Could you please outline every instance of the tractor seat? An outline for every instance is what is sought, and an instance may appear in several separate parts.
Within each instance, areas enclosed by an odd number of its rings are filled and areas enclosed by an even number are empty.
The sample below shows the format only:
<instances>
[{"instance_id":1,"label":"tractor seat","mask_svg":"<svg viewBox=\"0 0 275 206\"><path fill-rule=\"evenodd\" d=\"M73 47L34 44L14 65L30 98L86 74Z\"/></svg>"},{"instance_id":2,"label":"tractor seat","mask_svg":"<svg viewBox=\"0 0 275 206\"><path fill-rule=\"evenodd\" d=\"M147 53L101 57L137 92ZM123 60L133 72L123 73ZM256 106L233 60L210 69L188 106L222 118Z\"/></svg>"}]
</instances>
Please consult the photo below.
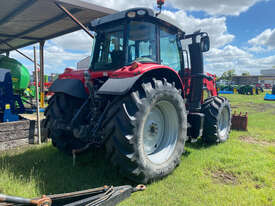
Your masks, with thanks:
<instances>
[{"instance_id":1,"label":"tractor seat","mask_svg":"<svg viewBox=\"0 0 275 206\"><path fill-rule=\"evenodd\" d=\"M112 64L115 66L119 66L123 65L124 60L123 56L124 58L124 54L123 51L117 50L119 51L112 51L111 54Z\"/></svg>"}]
</instances>

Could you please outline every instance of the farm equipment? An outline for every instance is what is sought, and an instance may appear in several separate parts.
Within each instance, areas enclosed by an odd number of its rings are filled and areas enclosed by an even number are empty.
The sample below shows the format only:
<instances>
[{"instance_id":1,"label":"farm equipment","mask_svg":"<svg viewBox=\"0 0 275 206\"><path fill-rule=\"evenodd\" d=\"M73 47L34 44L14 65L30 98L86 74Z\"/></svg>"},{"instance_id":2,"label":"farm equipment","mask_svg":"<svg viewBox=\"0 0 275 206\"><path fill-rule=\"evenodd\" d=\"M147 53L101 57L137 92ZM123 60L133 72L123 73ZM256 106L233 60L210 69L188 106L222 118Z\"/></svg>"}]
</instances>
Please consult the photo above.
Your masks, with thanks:
<instances>
[{"instance_id":1,"label":"farm equipment","mask_svg":"<svg viewBox=\"0 0 275 206\"><path fill-rule=\"evenodd\" d=\"M4 69L0 69L0 122L2 122L15 121L19 119L18 114L26 112L25 111L25 109L21 99L20 96L13 93L14 92L13 88L12 77L10 71L11 70Z\"/></svg>"},{"instance_id":2,"label":"farm equipment","mask_svg":"<svg viewBox=\"0 0 275 206\"><path fill-rule=\"evenodd\" d=\"M232 116L232 122L231 129L238 130L245 131L249 130L247 129L248 121L248 115L247 111L245 114L239 113L241 114L236 114L236 110Z\"/></svg>"},{"instance_id":3,"label":"farm equipment","mask_svg":"<svg viewBox=\"0 0 275 206\"><path fill-rule=\"evenodd\" d=\"M34 81L33 83L31 83L29 87L24 91L24 97L22 97L25 101L26 102L28 101L32 103L34 102L36 95L36 85ZM46 102L48 102L48 101L53 94L54 93L49 92L48 90L52 84L52 82L44 82L45 99ZM41 86L40 85L40 81L39 84L39 92L38 96L39 100L41 100L40 95L41 94L40 91Z\"/></svg>"},{"instance_id":4,"label":"farm equipment","mask_svg":"<svg viewBox=\"0 0 275 206\"><path fill-rule=\"evenodd\" d=\"M238 92L239 94L252 95L257 94L257 95L264 91L262 87L258 86L248 85L243 85L238 88Z\"/></svg>"},{"instance_id":5,"label":"farm equipment","mask_svg":"<svg viewBox=\"0 0 275 206\"><path fill-rule=\"evenodd\" d=\"M28 70L26 67L16 60L3 55L0 55L0 68L6 69L10 71L12 79L12 83L13 93L16 94L21 95L28 86L30 81L30 75Z\"/></svg>"},{"instance_id":6,"label":"farm equipment","mask_svg":"<svg viewBox=\"0 0 275 206\"><path fill-rule=\"evenodd\" d=\"M0 76L0 111L1 115L0 122L13 121L19 120L18 114L26 112L23 102L24 91L28 87L30 79L30 75L27 68L15 59L6 56L0 55L0 69L1 67Z\"/></svg>"},{"instance_id":7,"label":"farm equipment","mask_svg":"<svg viewBox=\"0 0 275 206\"><path fill-rule=\"evenodd\" d=\"M266 94L264 98L264 100L271 101L275 101L275 85L273 85L272 89L271 94L267 93Z\"/></svg>"},{"instance_id":8,"label":"farm equipment","mask_svg":"<svg viewBox=\"0 0 275 206\"><path fill-rule=\"evenodd\" d=\"M55 93L51 99L45 113L46 118L43 124L46 136L52 139L52 144L60 150L68 154L83 151L93 145L105 148L106 156L115 167L119 169L122 175L136 182L148 183L160 179L169 174L179 165L184 149L185 142L189 139L194 143L200 136L207 144L225 142L229 136L231 121L231 111L229 102L226 98L218 96L216 90L215 75L205 74L203 67L203 52L209 51L210 41L207 33L198 31L188 35L171 19L160 13L155 14L152 9L142 8L135 8L97 19L91 22L90 29L96 32L95 45L89 70L78 71L67 68L51 86L50 91ZM189 52L184 49L181 42L191 40L188 46ZM204 99L202 90L208 90L209 97ZM186 61L190 53L191 67Z\"/></svg>"}]
</instances>

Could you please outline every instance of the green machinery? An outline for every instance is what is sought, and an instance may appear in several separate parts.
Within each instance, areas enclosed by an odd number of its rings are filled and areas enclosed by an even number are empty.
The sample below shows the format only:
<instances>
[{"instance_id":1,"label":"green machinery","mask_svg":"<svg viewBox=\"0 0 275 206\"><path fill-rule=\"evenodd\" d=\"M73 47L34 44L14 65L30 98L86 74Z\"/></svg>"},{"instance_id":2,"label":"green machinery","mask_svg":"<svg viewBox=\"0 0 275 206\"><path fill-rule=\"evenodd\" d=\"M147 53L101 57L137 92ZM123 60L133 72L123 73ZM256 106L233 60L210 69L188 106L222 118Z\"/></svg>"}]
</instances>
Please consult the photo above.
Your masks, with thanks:
<instances>
[{"instance_id":1,"label":"green machinery","mask_svg":"<svg viewBox=\"0 0 275 206\"><path fill-rule=\"evenodd\" d=\"M13 89L14 94L23 94L25 89L28 88L30 80L30 75L28 70L26 67L16 60L3 55L0 55L0 68L10 70L11 75L12 79Z\"/></svg>"},{"instance_id":2,"label":"green machinery","mask_svg":"<svg viewBox=\"0 0 275 206\"><path fill-rule=\"evenodd\" d=\"M19 62L14 59L10 58L6 56L0 55L0 122L13 121L17 121L19 118L18 114L25 113L26 111L23 102L23 98L24 92L28 86L30 81L30 75L26 67L25 67Z\"/></svg>"}]
</instances>

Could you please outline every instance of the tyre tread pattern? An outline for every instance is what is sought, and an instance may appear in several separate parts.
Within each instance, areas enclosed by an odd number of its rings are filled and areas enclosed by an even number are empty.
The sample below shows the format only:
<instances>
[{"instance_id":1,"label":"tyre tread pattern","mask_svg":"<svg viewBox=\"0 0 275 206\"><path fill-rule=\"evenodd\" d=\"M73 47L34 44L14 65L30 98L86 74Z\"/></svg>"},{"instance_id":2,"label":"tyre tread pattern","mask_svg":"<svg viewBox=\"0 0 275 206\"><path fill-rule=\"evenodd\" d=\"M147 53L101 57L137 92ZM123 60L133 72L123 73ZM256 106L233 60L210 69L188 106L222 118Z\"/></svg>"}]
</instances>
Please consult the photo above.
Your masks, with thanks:
<instances>
[{"instance_id":1,"label":"tyre tread pattern","mask_svg":"<svg viewBox=\"0 0 275 206\"><path fill-rule=\"evenodd\" d=\"M67 126L70 122L77 110L81 105L83 103L81 99L76 98L62 93L55 93L49 101L49 104L45 111L45 115L46 117L44 121L43 127L44 133L47 137L52 139L52 144L59 150L67 154L71 154L73 149L78 149L84 147L85 143L82 142L74 137L72 133L61 129L57 125Z\"/></svg>"},{"instance_id":2,"label":"tyre tread pattern","mask_svg":"<svg viewBox=\"0 0 275 206\"><path fill-rule=\"evenodd\" d=\"M205 115L203 134L202 139L207 143L211 143L209 144L215 143L224 142L228 139L230 131L231 123L231 111L229 102L225 97L217 96L212 96L214 97L210 97L205 100L203 105L202 106L202 111ZM225 136L227 138L223 138L219 135L218 128L218 120L224 107L228 107L229 109L229 116L228 129Z\"/></svg>"}]
</instances>

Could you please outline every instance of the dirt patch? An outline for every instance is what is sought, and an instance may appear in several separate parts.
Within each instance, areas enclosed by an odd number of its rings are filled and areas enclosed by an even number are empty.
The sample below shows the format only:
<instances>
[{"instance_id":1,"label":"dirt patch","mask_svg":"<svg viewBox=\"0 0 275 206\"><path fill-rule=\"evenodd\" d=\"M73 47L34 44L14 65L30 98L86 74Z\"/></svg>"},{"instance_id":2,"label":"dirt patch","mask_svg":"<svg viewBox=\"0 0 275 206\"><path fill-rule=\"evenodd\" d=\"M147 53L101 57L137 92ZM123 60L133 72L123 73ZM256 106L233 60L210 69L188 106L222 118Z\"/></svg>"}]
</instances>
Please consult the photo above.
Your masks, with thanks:
<instances>
[{"instance_id":1,"label":"dirt patch","mask_svg":"<svg viewBox=\"0 0 275 206\"><path fill-rule=\"evenodd\" d=\"M255 187L256 189L260 189L264 188L264 185L260 184L256 184Z\"/></svg>"},{"instance_id":2,"label":"dirt patch","mask_svg":"<svg viewBox=\"0 0 275 206\"><path fill-rule=\"evenodd\" d=\"M263 103L256 103L248 102L250 103L246 103L245 106L258 112L265 112L272 109L275 109L275 104Z\"/></svg>"},{"instance_id":3,"label":"dirt patch","mask_svg":"<svg viewBox=\"0 0 275 206\"><path fill-rule=\"evenodd\" d=\"M20 114L21 117L28 120L37 120L37 114L35 113L31 113L33 114ZM40 120L41 120L45 118L44 113L40 113L39 117L40 115Z\"/></svg>"},{"instance_id":4,"label":"dirt patch","mask_svg":"<svg viewBox=\"0 0 275 206\"><path fill-rule=\"evenodd\" d=\"M228 172L224 171L221 169L214 171L211 172L211 175L214 181L219 183L226 184L231 184L235 185L238 184L238 180L237 176L232 173L233 172Z\"/></svg>"},{"instance_id":5,"label":"dirt patch","mask_svg":"<svg viewBox=\"0 0 275 206\"><path fill-rule=\"evenodd\" d=\"M275 141L269 142L264 140L260 140L249 136L240 136L239 139L244 142L252 144L256 144L264 146L275 146Z\"/></svg>"}]
</instances>

